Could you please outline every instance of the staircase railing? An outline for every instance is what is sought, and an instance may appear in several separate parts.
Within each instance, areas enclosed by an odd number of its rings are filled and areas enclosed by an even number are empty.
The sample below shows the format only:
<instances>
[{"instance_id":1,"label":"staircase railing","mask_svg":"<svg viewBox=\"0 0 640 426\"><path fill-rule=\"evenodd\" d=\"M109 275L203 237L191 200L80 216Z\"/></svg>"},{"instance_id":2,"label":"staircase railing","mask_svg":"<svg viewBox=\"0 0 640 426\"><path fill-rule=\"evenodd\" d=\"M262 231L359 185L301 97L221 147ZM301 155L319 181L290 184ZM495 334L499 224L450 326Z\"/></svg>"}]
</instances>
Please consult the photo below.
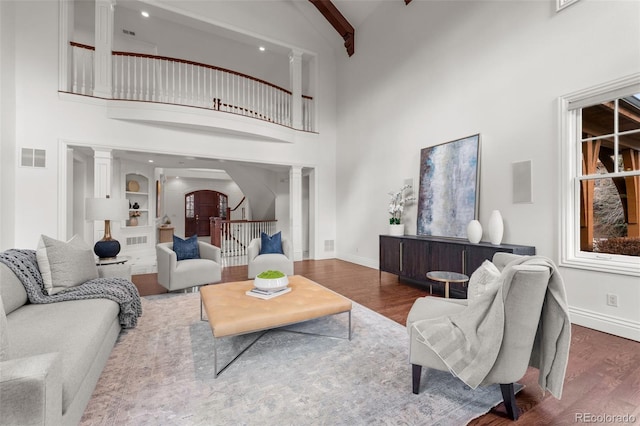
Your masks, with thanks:
<instances>
[{"instance_id":1,"label":"staircase railing","mask_svg":"<svg viewBox=\"0 0 640 426\"><path fill-rule=\"evenodd\" d=\"M220 218L210 218L210 224L211 244L215 245L221 248L222 255L227 257L238 256L242 256L247 254L247 248L252 239L260 237L262 232L272 235L276 230L276 220L262 221L230 220L224 220Z\"/></svg>"},{"instance_id":2,"label":"staircase railing","mask_svg":"<svg viewBox=\"0 0 640 426\"><path fill-rule=\"evenodd\" d=\"M250 117L291 127L291 117L292 95L290 91L263 80L234 71L211 65L175 58L137 53L114 51L112 63L113 70L112 93L113 99L153 102L182 105L216 110ZM72 93L88 95L93 94L94 83L93 79L94 47L72 42ZM313 113L314 102L312 97L304 95L302 100L303 130L314 131Z\"/></svg>"}]
</instances>

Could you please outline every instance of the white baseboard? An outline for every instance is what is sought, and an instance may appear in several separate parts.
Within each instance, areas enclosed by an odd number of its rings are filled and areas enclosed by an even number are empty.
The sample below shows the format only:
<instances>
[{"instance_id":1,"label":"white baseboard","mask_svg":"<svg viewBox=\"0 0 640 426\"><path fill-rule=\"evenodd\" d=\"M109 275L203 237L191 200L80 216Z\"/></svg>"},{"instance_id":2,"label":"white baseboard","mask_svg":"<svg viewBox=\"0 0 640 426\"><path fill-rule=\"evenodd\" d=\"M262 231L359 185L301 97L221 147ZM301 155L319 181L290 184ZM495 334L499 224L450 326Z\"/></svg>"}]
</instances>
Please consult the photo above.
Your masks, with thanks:
<instances>
[{"instance_id":1,"label":"white baseboard","mask_svg":"<svg viewBox=\"0 0 640 426\"><path fill-rule=\"evenodd\" d=\"M368 267L374 269L378 269L378 264L377 260L373 260L369 258L347 254L336 253L336 258L363 266Z\"/></svg>"},{"instance_id":2,"label":"white baseboard","mask_svg":"<svg viewBox=\"0 0 640 426\"><path fill-rule=\"evenodd\" d=\"M640 322L627 320L607 315L600 313L574 307L570 307L569 310L571 321L572 323L600 331L640 342Z\"/></svg>"}]
</instances>

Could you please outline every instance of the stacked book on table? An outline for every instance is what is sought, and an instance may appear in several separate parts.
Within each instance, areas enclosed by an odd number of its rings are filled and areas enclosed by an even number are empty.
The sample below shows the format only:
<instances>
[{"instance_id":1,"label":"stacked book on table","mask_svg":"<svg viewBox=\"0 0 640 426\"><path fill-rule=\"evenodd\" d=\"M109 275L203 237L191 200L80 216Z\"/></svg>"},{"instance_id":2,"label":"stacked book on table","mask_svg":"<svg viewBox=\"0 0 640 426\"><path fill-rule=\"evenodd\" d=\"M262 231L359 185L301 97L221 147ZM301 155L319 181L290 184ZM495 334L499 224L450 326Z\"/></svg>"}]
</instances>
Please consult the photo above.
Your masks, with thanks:
<instances>
[{"instance_id":1,"label":"stacked book on table","mask_svg":"<svg viewBox=\"0 0 640 426\"><path fill-rule=\"evenodd\" d=\"M272 290L265 290L254 287L250 290L246 291L246 295L262 299L270 299L287 293L291 291L291 287L285 287L280 289Z\"/></svg>"}]
</instances>

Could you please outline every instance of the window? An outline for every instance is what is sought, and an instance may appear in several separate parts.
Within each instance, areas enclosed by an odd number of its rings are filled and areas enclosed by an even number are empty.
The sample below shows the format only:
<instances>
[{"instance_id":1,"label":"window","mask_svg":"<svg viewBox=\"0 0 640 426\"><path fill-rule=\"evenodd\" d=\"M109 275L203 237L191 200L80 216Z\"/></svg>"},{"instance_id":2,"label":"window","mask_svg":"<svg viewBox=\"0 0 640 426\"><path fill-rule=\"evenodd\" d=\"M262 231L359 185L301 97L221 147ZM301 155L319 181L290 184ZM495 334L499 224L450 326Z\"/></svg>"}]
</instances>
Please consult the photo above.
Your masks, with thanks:
<instances>
[{"instance_id":1,"label":"window","mask_svg":"<svg viewBox=\"0 0 640 426\"><path fill-rule=\"evenodd\" d=\"M640 276L640 74L560 98L562 155L562 176L561 265Z\"/></svg>"},{"instance_id":2,"label":"window","mask_svg":"<svg viewBox=\"0 0 640 426\"><path fill-rule=\"evenodd\" d=\"M194 194L192 193L193 194L188 194L185 198L185 217L188 218L194 218L195 216L194 201Z\"/></svg>"}]
</instances>

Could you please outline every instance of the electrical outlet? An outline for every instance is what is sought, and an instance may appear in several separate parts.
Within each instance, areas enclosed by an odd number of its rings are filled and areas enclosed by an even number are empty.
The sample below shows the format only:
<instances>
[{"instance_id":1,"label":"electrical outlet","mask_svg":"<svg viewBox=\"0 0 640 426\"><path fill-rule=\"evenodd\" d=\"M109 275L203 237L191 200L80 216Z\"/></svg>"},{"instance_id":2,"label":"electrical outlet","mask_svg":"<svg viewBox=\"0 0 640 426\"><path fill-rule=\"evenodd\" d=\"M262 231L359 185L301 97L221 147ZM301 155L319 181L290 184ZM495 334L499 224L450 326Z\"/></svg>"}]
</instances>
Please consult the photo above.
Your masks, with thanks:
<instances>
[{"instance_id":1,"label":"electrical outlet","mask_svg":"<svg viewBox=\"0 0 640 426\"><path fill-rule=\"evenodd\" d=\"M618 307L618 296L615 294L607 294L607 305L614 307Z\"/></svg>"}]
</instances>

